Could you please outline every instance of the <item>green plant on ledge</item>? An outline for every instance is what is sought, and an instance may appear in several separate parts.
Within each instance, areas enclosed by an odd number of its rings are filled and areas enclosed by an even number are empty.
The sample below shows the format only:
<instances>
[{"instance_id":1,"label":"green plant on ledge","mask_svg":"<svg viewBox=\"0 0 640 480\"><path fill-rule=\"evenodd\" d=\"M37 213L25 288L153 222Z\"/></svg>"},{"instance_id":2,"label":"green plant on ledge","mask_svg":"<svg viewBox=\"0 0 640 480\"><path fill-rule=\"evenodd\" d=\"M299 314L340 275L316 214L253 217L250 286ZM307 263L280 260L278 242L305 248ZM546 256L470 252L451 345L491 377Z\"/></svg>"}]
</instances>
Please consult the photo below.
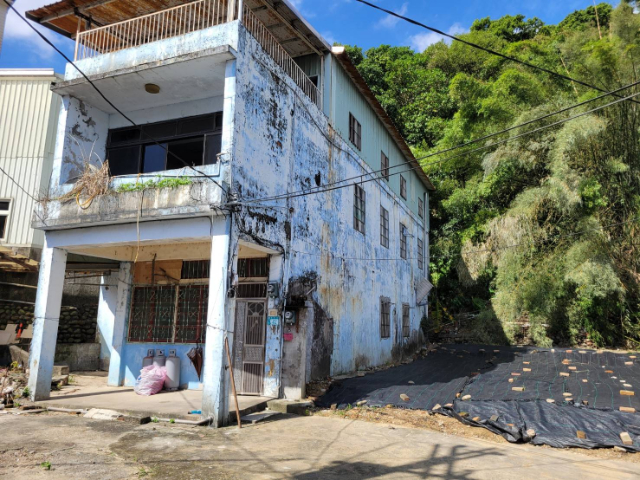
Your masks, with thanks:
<instances>
[{"instance_id":1,"label":"green plant on ledge","mask_svg":"<svg viewBox=\"0 0 640 480\"><path fill-rule=\"evenodd\" d=\"M164 178L158 175L157 179L133 183L127 183L116 186L113 190L117 193L135 192L150 189L175 188L186 185L192 184L192 180L188 177Z\"/></svg>"}]
</instances>

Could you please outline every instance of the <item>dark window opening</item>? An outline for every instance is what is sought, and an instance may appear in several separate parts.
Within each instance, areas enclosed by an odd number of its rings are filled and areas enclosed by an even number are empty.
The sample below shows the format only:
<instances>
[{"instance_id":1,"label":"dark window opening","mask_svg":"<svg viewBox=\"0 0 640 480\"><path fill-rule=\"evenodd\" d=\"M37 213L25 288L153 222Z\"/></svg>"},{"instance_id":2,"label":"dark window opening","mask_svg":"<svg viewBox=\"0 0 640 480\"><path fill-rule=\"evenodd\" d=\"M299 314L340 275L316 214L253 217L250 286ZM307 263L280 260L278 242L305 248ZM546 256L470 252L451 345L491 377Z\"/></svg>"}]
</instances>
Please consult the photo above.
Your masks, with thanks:
<instances>
[{"instance_id":1,"label":"dark window opening","mask_svg":"<svg viewBox=\"0 0 640 480\"><path fill-rule=\"evenodd\" d=\"M400 224L400 255L402 259L407 259L407 236L408 236L406 227L401 223Z\"/></svg>"},{"instance_id":2,"label":"dark window opening","mask_svg":"<svg viewBox=\"0 0 640 480\"><path fill-rule=\"evenodd\" d=\"M387 155L386 156L384 152L381 152L381 174L383 178L387 181L389 181L389 159Z\"/></svg>"},{"instance_id":3,"label":"dark window opening","mask_svg":"<svg viewBox=\"0 0 640 480\"><path fill-rule=\"evenodd\" d=\"M381 338L390 338L390 324L391 326L390 317L391 303L389 298L381 297L380 302L380 332Z\"/></svg>"},{"instance_id":4,"label":"dark window opening","mask_svg":"<svg viewBox=\"0 0 640 480\"><path fill-rule=\"evenodd\" d=\"M268 277L269 273L269 260L266 256L265 258L244 258L238 259L237 271L238 277L243 278Z\"/></svg>"},{"instance_id":5,"label":"dark window opening","mask_svg":"<svg viewBox=\"0 0 640 480\"><path fill-rule=\"evenodd\" d=\"M424 219L424 201L422 198L418 198L418 214L421 219Z\"/></svg>"},{"instance_id":6,"label":"dark window opening","mask_svg":"<svg viewBox=\"0 0 640 480\"><path fill-rule=\"evenodd\" d=\"M418 258L418 265L420 269L424 269L425 262L424 253L424 242L422 239L418 238L417 242Z\"/></svg>"},{"instance_id":7,"label":"dark window opening","mask_svg":"<svg viewBox=\"0 0 640 480\"><path fill-rule=\"evenodd\" d=\"M354 210L354 228L361 233L365 233L366 205L366 193L363 187L356 185L355 187Z\"/></svg>"},{"instance_id":8,"label":"dark window opening","mask_svg":"<svg viewBox=\"0 0 640 480\"><path fill-rule=\"evenodd\" d=\"M0 239L6 239L8 221L10 210L11 200L0 200Z\"/></svg>"},{"instance_id":9,"label":"dark window opening","mask_svg":"<svg viewBox=\"0 0 640 480\"><path fill-rule=\"evenodd\" d=\"M406 180L404 176L400 175L400 195L403 199L407 200L407 184Z\"/></svg>"},{"instance_id":10,"label":"dark window opening","mask_svg":"<svg viewBox=\"0 0 640 480\"><path fill-rule=\"evenodd\" d=\"M107 158L112 176L128 175L178 169L188 166L198 166L216 164L221 150L222 112L214 114L204 115L134 127L110 130L107 148Z\"/></svg>"},{"instance_id":11,"label":"dark window opening","mask_svg":"<svg viewBox=\"0 0 640 480\"><path fill-rule=\"evenodd\" d=\"M382 246L389 249L389 212L385 208L381 206L380 215L380 241Z\"/></svg>"},{"instance_id":12,"label":"dark window opening","mask_svg":"<svg viewBox=\"0 0 640 480\"><path fill-rule=\"evenodd\" d=\"M354 115L350 113L349 116L349 139L354 146L359 150L361 150L361 132L362 128L360 123L357 120Z\"/></svg>"},{"instance_id":13,"label":"dark window opening","mask_svg":"<svg viewBox=\"0 0 640 480\"><path fill-rule=\"evenodd\" d=\"M199 260L195 261L183 261L182 266L181 275L181 279L207 279L210 277L209 272L210 264L210 260Z\"/></svg>"},{"instance_id":14,"label":"dark window opening","mask_svg":"<svg viewBox=\"0 0 640 480\"><path fill-rule=\"evenodd\" d=\"M408 304L403 304L402 307L402 327L403 337L408 338L410 335L410 308Z\"/></svg>"}]
</instances>

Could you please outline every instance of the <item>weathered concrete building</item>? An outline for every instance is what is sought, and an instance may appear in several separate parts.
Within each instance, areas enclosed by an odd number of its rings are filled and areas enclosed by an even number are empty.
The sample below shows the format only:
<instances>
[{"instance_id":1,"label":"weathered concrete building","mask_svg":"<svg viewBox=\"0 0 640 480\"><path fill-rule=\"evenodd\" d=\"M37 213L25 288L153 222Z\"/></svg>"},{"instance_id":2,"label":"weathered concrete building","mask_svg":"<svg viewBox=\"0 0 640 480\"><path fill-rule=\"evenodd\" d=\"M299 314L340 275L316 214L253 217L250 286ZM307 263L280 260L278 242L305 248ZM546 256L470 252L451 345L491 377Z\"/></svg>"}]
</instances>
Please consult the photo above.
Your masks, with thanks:
<instances>
[{"instance_id":1,"label":"weathered concrete building","mask_svg":"<svg viewBox=\"0 0 640 480\"><path fill-rule=\"evenodd\" d=\"M226 422L229 377L226 373L225 338L232 347L233 373L240 394L301 398L307 381L388 362L420 343L420 320L426 313L416 289L428 276L428 192L431 185L402 138L341 47L330 47L286 0L203 0L188 2L66 0L27 13L30 18L77 39L76 60L53 90L62 97L49 199L37 207L33 224L45 232L32 350L30 386L35 398L47 398L63 276L68 253L120 261L119 274L104 278L98 320L111 385L132 385L149 349L172 349L182 359L181 386L203 390L203 414L215 417L218 425ZM81 192L71 201L59 199L76 187L88 164L99 166L107 160L111 176L108 191L98 195ZM204 350L204 370L200 378L185 354L200 344Z\"/></svg>"}]
</instances>

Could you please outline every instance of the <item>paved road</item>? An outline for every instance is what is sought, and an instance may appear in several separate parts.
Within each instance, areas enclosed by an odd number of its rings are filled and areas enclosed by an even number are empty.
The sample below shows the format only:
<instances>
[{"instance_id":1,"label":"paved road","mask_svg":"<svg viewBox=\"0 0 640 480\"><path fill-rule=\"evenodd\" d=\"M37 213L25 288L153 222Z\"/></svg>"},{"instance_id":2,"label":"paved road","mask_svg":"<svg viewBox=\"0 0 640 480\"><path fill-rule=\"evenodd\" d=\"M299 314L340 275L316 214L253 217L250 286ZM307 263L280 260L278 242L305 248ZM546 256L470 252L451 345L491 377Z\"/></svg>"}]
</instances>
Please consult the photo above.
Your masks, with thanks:
<instances>
[{"instance_id":1,"label":"paved road","mask_svg":"<svg viewBox=\"0 0 640 480\"><path fill-rule=\"evenodd\" d=\"M54 479L94 478L99 479L157 478L178 479L240 478L273 479L286 478L309 479L368 479L441 478L454 479L577 478L581 480L610 478L614 479L639 478L640 464L621 461L602 460L571 451L534 447L530 445L499 445L417 429L403 428L337 418L281 416L278 420L241 429L231 428L219 430L163 424L133 425L120 422L95 421L63 415L0 416L0 478L21 479L43 478ZM50 472L40 465L44 462L51 462Z\"/></svg>"}]
</instances>

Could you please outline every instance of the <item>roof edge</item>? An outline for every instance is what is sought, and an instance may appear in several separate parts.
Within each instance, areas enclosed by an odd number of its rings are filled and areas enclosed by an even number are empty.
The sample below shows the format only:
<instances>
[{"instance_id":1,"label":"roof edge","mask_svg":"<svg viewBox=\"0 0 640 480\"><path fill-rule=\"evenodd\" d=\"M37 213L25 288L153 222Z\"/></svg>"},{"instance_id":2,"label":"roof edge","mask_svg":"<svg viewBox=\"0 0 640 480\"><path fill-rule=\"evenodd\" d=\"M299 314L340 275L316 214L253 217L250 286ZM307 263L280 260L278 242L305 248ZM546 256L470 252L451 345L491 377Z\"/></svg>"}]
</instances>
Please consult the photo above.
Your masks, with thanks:
<instances>
[{"instance_id":1,"label":"roof edge","mask_svg":"<svg viewBox=\"0 0 640 480\"><path fill-rule=\"evenodd\" d=\"M344 47L345 46L333 46L330 52L335 56L366 100L376 113L388 132L392 137L408 162L415 167L416 173L428 190L434 191L435 187L413 154L411 150L392 120L375 96L366 82L351 60Z\"/></svg>"}]
</instances>

